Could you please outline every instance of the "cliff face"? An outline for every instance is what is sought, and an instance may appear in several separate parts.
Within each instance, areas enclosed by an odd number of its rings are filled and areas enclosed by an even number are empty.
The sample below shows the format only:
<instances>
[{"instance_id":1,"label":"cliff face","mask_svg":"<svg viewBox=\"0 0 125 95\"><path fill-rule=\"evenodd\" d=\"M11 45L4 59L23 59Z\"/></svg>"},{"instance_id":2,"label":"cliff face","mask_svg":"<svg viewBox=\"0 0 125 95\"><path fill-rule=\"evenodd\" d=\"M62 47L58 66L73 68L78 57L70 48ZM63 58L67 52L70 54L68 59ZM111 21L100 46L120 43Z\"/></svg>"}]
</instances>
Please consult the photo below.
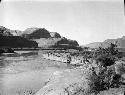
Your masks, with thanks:
<instances>
[{"instance_id":1,"label":"cliff face","mask_svg":"<svg viewBox=\"0 0 125 95\"><path fill-rule=\"evenodd\" d=\"M35 27L31 28L27 28L27 29L23 31L17 30L11 30L6 28L2 26L0 26L0 34L1 38L0 39L1 41L0 46L16 47L38 47L36 46L41 47L54 47L52 48L60 47L58 48L65 47L76 47L80 45L76 42L78 41L71 40L63 37L63 39L60 34L56 32L50 32L44 28L39 28Z\"/></svg>"},{"instance_id":2,"label":"cliff face","mask_svg":"<svg viewBox=\"0 0 125 95\"><path fill-rule=\"evenodd\" d=\"M48 47L53 48L73 48L76 49L74 48L80 45L76 42L78 41L71 40L64 38L53 38L45 39L47 38L43 38L39 39L35 39L36 42L38 42L38 46L41 47L46 47L50 48Z\"/></svg>"},{"instance_id":3,"label":"cliff face","mask_svg":"<svg viewBox=\"0 0 125 95\"><path fill-rule=\"evenodd\" d=\"M105 48L110 46L111 43L116 44L118 48L125 48L125 36L121 37L123 38L112 39L108 39L103 42L97 42L91 43L85 46L92 48L96 48L101 47Z\"/></svg>"}]
</instances>

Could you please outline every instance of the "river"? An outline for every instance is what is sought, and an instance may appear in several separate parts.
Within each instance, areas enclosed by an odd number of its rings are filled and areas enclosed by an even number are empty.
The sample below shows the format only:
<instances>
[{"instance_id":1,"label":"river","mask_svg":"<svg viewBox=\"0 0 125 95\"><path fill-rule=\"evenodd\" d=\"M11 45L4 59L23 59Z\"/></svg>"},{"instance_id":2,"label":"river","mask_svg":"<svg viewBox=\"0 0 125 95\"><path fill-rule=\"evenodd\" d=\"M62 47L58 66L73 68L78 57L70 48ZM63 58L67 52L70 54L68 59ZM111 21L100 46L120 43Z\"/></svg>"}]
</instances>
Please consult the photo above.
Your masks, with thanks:
<instances>
[{"instance_id":1,"label":"river","mask_svg":"<svg viewBox=\"0 0 125 95\"><path fill-rule=\"evenodd\" d=\"M33 95L46 84L53 73L54 72L58 70L62 70L67 68L67 65L63 63L49 60L43 58L42 55L43 52L41 51L17 51L17 53L13 54L4 54L0 56L0 95Z\"/></svg>"}]
</instances>

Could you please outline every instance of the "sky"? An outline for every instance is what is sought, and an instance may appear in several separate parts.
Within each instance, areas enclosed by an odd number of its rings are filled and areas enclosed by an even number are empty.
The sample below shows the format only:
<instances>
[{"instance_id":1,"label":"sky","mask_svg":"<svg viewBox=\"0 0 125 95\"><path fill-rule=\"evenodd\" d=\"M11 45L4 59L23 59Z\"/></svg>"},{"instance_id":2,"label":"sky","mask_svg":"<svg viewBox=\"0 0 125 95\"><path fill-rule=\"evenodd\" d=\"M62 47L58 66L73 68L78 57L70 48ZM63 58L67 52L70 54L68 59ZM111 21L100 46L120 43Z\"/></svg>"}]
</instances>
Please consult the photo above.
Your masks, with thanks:
<instances>
[{"instance_id":1,"label":"sky","mask_svg":"<svg viewBox=\"0 0 125 95\"><path fill-rule=\"evenodd\" d=\"M124 35L125 37L125 29L124 4L124 0L3 0L0 4L0 25L15 30L25 30L26 28L35 27L45 28L51 32L57 32L61 34L61 35L65 37L73 40L77 40L80 45L83 45L94 42L98 42L103 41L107 39L119 38L123 36Z\"/></svg>"}]
</instances>

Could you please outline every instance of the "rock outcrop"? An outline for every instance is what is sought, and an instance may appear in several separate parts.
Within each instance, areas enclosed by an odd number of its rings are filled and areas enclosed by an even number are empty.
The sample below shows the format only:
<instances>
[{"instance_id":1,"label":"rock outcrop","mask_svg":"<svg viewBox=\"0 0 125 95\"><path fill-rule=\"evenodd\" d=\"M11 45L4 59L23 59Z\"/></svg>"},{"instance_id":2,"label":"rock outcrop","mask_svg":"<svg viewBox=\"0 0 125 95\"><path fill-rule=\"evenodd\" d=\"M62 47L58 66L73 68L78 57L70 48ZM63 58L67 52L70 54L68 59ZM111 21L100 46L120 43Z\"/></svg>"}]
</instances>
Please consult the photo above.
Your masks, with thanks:
<instances>
[{"instance_id":1,"label":"rock outcrop","mask_svg":"<svg viewBox=\"0 0 125 95\"><path fill-rule=\"evenodd\" d=\"M0 36L20 36L22 33L22 31L18 30L11 30L2 26L0 26Z\"/></svg>"},{"instance_id":2,"label":"rock outcrop","mask_svg":"<svg viewBox=\"0 0 125 95\"><path fill-rule=\"evenodd\" d=\"M61 38L61 35L59 33L55 32L50 32L51 37L54 38Z\"/></svg>"},{"instance_id":3,"label":"rock outcrop","mask_svg":"<svg viewBox=\"0 0 125 95\"><path fill-rule=\"evenodd\" d=\"M22 35L22 37L29 39L35 39L46 38L50 38L51 36L49 32L49 31L44 28L30 28L26 29Z\"/></svg>"}]
</instances>

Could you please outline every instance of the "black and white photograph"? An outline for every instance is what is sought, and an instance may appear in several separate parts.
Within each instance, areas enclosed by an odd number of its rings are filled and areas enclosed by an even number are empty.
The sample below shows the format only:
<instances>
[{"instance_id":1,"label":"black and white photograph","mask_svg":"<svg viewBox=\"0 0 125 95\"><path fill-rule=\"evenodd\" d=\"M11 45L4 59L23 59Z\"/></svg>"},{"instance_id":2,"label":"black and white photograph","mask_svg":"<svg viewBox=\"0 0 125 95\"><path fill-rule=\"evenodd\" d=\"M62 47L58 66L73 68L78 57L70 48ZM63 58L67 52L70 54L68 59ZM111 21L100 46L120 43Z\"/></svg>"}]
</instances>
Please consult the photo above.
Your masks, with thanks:
<instances>
[{"instance_id":1,"label":"black and white photograph","mask_svg":"<svg viewBox=\"0 0 125 95\"><path fill-rule=\"evenodd\" d=\"M125 95L125 0L0 0L0 95Z\"/></svg>"}]
</instances>

